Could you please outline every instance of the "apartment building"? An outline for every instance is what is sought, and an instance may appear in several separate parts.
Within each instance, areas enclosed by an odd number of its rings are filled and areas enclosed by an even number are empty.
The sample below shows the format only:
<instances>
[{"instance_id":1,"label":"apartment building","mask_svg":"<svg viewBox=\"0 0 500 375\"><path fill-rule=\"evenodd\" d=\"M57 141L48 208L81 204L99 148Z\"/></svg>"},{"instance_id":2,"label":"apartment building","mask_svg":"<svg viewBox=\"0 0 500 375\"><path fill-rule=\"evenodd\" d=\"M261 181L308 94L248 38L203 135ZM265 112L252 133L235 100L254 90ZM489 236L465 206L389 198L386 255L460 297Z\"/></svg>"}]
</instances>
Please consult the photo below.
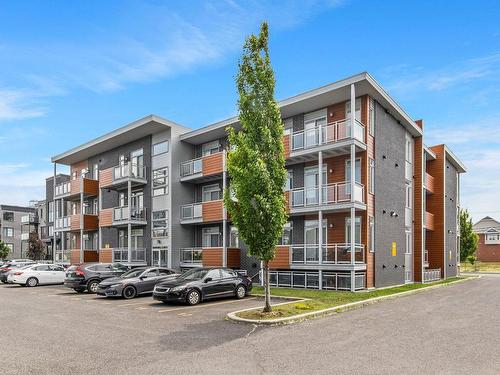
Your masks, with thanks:
<instances>
[{"instance_id":1,"label":"apartment building","mask_svg":"<svg viewBox=\"0 0 500 375\"><path fill-rule=\"evenodd\" d=\"M271 281L273 285L338 290L354 290L446 278L457 273L458 236L459 176L466 170L458 158L444 145L425 147L423 121L413 121L368 73L363 73L281 101L279 105L285 127L284 140L288 181L283 193L287 196L289 218L272 264ZM260 262L247 256L246 248L223 205L222 193L232 182L226 172L227 126L240 127L237 116L194 131L156 116L149 116L52 158L57 174L57 164L70 165L70 180L55 185L55 233L63 236L62 251L70 251L71 261L112 260L132 264L162 264L176 268L220 265L245 270L252 276L260 271Z\"/></svg>"},{"instance_id":2,"label":"apartment building","mask_svg":"<svg viewBox=\"0 0 500 375\"><path fill-rule=\"evenodd\" d=\"M500 262L500 222L488 216L486 216L473 225L473 230L478 236L478 246L476 255L478 260L482 262Z\"/></svg>"},{"instance_id":3,"label":"apartment building","mask_svg":"<svg viewBox=\"0 0 500 375\"><path fill-rule=\"evenodd\" d=\"M38 219L35 207L30 207L7 205L2 204L0 207L0 240L4 242L11 250L8 256L9 259L13 259L26 257L26 252L28 245L29 233L32 231L37 231L38 225Z\"/></svg>"}]
</instances>

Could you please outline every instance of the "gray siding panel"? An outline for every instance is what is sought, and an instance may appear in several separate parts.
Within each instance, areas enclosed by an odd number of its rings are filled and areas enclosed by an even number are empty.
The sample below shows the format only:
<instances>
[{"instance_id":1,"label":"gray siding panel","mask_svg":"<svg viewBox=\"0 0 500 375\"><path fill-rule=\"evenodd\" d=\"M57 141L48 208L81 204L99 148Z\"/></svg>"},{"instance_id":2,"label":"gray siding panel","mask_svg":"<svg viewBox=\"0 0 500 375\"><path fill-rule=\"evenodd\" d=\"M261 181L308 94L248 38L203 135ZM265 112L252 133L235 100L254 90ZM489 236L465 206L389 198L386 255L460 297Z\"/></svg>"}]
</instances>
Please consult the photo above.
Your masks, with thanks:
<instances>
[{"instance_id":1,"label":"gray siding panel","mask_svg":"<svg viewBox=\"0 0 500 375\"><path fill-rule=\"evenodd\" d=\"M456 254L457 248L457 203L458 199L457 194L457 170L452 164L446 161L445 180L445 252L446 262L445 260L446 274L447 277L452 277L457 275L457 258Z\"/></svg>"}]
</instances>

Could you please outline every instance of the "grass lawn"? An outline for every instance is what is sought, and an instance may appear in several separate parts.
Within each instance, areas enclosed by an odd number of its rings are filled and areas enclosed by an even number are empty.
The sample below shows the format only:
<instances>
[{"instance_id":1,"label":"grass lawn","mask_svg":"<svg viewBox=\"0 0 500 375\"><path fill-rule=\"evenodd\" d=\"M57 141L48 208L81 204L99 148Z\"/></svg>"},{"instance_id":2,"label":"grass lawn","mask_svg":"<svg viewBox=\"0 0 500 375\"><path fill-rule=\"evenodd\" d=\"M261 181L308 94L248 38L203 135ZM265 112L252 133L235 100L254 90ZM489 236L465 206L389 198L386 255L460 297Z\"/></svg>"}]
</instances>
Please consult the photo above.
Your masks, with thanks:
<instances>
[{"instance_id":1,"label":"grass lawn","mask_svg":"<svg viewBox=\"0 0 500 375\"><path fill-rule=\"evenodd\" d=\"M284 317L288 317L305 313L365 300L372 298L390 295L394 294L427 287L438 284L445 284L468 277L455 277L449 279L432 283L422 284L410 284L391 288L362 292L356 292L313 290L282 288L271 288L271 295L301 298L306 298L311 300L299 302L293 302L283 305L273 307L273 312L269 314L262 313L261 308L237 313L238 317L250 319L271 319ZM253 286L252 294L263 294L265 290L260 286Z\"/></svg>"},{"instance_id":2,"label":"grass lawn","mask_svg":"<svg viewBox=\"0 0 500 375\"><path fill-rule=\"evenodd\" d=\"M476 262L474 266L471 266L470 263L461 263L460 266L461 271L466 272L500 272L500 262Z\"/></svg>"}]
</instances>

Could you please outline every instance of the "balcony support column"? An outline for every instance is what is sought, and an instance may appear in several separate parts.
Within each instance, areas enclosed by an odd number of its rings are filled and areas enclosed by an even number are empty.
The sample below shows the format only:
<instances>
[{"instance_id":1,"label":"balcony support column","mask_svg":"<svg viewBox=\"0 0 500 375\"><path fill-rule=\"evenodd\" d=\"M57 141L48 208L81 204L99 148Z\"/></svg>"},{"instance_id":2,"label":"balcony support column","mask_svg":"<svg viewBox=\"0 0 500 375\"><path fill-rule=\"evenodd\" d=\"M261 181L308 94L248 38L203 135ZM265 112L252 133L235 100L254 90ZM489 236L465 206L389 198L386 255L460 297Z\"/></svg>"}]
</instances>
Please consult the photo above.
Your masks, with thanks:
<instances>
[{"instance_id":1,"label":"balcony support column","mask_svg":"<svg viewBox=\"0 0 500 375\"><path fill-rule=\"evenodd\" d=\"M128 234L127 241L128 254L128 258L127 260L130 265L131 263L131 254L132 250L131 233L131 225L132 199L131 192L132 188L131 185L131 181L129 178L128 183L127 195L128 211L128 221L127 230Z\"/></svg>"},{"instance_id":2,"label":"balcony support column","mask_svg":"<svg viewBox=\"0 0 500 375\"><path fill-rule=\"evenodd\" d=\"M98 231L98 253L100 253L102 249L102 228L99 222ZM98 193L99 191L98 202L98 212L96 213L98 216L102 208L102 189L99 187Z\"/></svg>"},{"instance_id":3,"label":"balcony support column","mask_svg":"<svg viewBox=\"0 0 500 375\"><path fill-rule=\"evenodd\" d=\"M319 209L318 214L318 243L319 241L318 248L318 261L320 265L323 263L323 241L326 239L323 239L323 211ZM322 288L322 272L323 271L319 270L319 284L318 286L321 291Z\"/></svg>"},{"instance_id":4,"label":"balcony support column","mask_svg":"<svg viewBox=\"0 0 500 375\"><path fill-rule=\"evenodd\" d=\"M355 265L356 237L356 213L353 205L350 210L350 240L351 262L352 267ZM355 165L356 159L355 150L355 146L356 145L352 144L350 150L350 181L351 203L354 204L355 200ZM353 269L351 272L351 291L355 291L355 273ZM353 93L353 85L351 85L351 97ZM352 131L354 128L354 124L351 120ZM352 113L351 119L354 119L354 112L350 112ZM353 102L351 99L351 111L353 107Z\"/></svg>"},{"instance_id":5,"label":"balcony support column","mask_svg":"<svg viewBox=\"0 0 500 375\"><path fill-rule=\"evenodd\" d=\"M326 185L326 181L323 181L323 156L322 151L319 151L318 154L318 195L319 193L318 200L319 205L320 207L323 203L323 185Z\"/></svg>"},{"instance_id":6,"label":"balcony support column","mask_svg":"<svg viewBox=\"0 0 500 375\"><path fill-rule=\"evenodd\" d=\"M354 132L355 134L354 128L355 130L355 105L356 99L355 88L355 84L351 84L350 87L350 134L351 132L350 137L353 138L355 137Z\"/></svg>"},{"instance_id":7,"label":"balcony support column","mask_svg":"<svg viewBox=\"0 0 500 375\"><path fill-rule=\"evenodd\" d=\"M223 231L222 235L223 239L222 238L223 243L222 252L222 266L227 268L227 212L224 202L223 205ZM223 174L222 178L223 188L223 194L225 194L227 187L227 183L226 160L226 150L223 150L223 156L222 160Z\"/></svg>"},{"instance_id":8,"label":"balcony support column","mask_svg":"<svg viewBox=\"0 0 500 375\"><path fill-rule=\"evenodd\" d=\"M56 250L57 246L56 245L56 224L57 220L56 199L56 188L57 164L58 163L54 162L54 168L53 189L53 198L52 196L53 202L53 223L52 244L53 260L55 260ZM50 226L50 219L49 221L49 228Z\"/></svg>"},{"instance_id":9,"label":"balcony support column","mask_svg":"<svg viewBox=\"0 0 500 375\"><path fill-rule=\"evenodd\" d=\"M84 261L83 231L84 225L84 208L83 204L84 196L83 192L84 182L84 177L82 174L80 177L80 263L83 263Z\"/></svg>"}]
</instances>

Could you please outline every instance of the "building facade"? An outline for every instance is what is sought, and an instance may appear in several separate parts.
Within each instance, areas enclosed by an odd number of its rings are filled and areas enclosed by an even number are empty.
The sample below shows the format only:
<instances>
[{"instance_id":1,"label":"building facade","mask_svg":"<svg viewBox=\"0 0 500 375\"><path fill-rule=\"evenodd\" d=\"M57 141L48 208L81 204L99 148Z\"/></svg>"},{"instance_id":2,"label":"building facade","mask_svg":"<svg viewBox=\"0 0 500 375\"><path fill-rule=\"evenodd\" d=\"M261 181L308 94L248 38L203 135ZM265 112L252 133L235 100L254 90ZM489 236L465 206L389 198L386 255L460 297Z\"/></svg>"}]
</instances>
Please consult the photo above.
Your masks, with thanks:
<instances>
[{"instance_id":1,"label":"building facade","mask_svg":"<svg viewBox=\"0 0 500 375\"><path fill-rule=\"evenodd\" d=\"M476 256L478 261L485 262L500 262L500 222L488 216L486 216L477 223L473 225L473 231L479 236Z\"/></svg>"},{"instance_id":2,"label":"building facade","mask_svg":"<svg viewBox=\"0 0 500 375\"><path fill-rule=\"evenodd\" d=\"M0 240L6 244L11 250L8 256L9 259L13 259L26 258L26 252L28 245L29 233L38 230L38 220L36 208L32 206L26 207L22 206L4 205L0 205Z\"/></svg>"},{"instance_id":3,"label":"building facade","mask_svg":"<svg viewBox=\"0 0 500 375\"><path fill-rule=\"evenodd\" d=\"M459 174L465 172L464 166L445 145L426 147L423 141L423 121L413 121L370 75L363 73L279 102L285 129L284 141L288 182L284 189L289 217L272 263L271 283L281 286L354 290L432 280L457 275L458 239ZM247 255L246 246L240 239L223 205L222 193L232 183L226 172L227 127L241 128L237 118L231 118L196 130L192 130L155 116L149 116L55 157L53 163L69 165L71 172L69 181L55 184L55 236L62 235L62 251L69 251L71 261L119 261L131 264L162 264L176 268L219 265L245 270L252 276L259 272L261 263Z\"/></svg>"}]
</instances>

